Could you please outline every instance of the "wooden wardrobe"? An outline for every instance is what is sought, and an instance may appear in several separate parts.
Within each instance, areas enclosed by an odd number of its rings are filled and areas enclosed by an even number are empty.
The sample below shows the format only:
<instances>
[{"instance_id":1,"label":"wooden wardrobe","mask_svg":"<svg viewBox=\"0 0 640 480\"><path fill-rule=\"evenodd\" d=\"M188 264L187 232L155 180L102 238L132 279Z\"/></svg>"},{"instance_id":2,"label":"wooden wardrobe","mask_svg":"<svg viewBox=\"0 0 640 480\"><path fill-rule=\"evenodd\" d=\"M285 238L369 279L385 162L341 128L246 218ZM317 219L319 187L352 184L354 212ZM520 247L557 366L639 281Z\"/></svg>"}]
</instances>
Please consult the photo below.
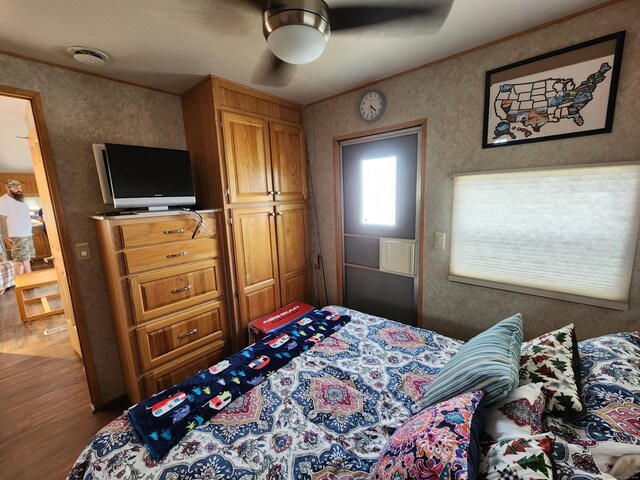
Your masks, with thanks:
<instances>
[{"instance_id":1,"label":"wooden wardrobe","mask_svg":"<svg viewBox=\"0 0 640 480\"><path fill-rule=\"evenodd\" d=\"M198 202L201 206L221 208L225 226L220 234L228 260L232 296L231 323L232 336L236 350L248 344L247 326L249 322L295 300L310 301L310 265L307 178L302 106L211 76L183 95L182 101L187 144L195 177Z\"/></svg>"}]
</instances>

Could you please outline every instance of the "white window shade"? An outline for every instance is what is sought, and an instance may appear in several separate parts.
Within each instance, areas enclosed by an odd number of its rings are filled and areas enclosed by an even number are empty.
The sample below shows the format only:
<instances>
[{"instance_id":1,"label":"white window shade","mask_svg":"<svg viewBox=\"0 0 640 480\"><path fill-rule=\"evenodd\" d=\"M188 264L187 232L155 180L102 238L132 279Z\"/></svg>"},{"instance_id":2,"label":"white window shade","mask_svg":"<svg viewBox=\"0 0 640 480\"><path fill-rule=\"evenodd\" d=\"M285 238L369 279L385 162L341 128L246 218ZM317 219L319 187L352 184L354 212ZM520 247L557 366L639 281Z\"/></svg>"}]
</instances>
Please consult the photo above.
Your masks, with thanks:
<instances>
[{"instance_id":1,"label":"white window shade","mask_svg":"<svg viewBox=\"0 0 640 480\"><path fill-rule=\"evenodd\" d=\"M458 175L454 179L450 280L557 298L611 308L626 309L638 235L640 195L640 164L634 164L567 167Z\"/></svg>"}]
</instances>

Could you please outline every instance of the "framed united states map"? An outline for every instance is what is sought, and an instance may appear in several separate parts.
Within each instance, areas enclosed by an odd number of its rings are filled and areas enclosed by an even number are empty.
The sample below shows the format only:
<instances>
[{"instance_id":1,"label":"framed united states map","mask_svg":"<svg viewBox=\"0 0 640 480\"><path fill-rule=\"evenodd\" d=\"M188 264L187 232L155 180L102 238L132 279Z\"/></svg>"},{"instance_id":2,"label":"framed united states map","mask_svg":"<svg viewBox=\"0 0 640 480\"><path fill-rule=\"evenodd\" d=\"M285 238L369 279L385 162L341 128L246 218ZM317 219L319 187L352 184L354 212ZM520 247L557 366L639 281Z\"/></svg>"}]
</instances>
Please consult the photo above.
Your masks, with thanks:
<instances>
[{"instance_id":1,"label":"framed united states map","mask_svg":"<svg viewBox=\"0 0 640 480\"><path fill-rule=\"evenodd\" d=\"M611 132L625 33L623 31L486 72L485 95L485 109L483 135L483 148L487 148Z\"/></svg>"}]
</instances>

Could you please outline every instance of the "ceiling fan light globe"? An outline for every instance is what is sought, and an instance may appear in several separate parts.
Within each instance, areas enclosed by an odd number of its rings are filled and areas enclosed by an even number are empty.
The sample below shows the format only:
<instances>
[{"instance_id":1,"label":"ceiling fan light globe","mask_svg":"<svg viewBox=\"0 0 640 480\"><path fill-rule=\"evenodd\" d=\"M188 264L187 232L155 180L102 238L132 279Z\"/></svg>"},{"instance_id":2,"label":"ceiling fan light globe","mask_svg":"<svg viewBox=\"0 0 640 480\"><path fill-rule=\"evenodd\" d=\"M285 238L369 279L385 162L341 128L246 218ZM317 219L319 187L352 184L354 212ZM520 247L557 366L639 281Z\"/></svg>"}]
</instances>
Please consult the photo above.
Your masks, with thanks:
<instances>
[{"instance_id":1,"label":"ceiling fan light globe","mask_svg":"<svg viewBox=\"0 0 640 480\"><path fill-rule=\"evenodd\" d=\"M315 60L324 52L326 45L326 38L324 34L315 28L304 25L284 25L276 29L269 34L267 41L269 49L279 58L287 63L299 65L309 63Z\"/></svg>"}]
</instances>

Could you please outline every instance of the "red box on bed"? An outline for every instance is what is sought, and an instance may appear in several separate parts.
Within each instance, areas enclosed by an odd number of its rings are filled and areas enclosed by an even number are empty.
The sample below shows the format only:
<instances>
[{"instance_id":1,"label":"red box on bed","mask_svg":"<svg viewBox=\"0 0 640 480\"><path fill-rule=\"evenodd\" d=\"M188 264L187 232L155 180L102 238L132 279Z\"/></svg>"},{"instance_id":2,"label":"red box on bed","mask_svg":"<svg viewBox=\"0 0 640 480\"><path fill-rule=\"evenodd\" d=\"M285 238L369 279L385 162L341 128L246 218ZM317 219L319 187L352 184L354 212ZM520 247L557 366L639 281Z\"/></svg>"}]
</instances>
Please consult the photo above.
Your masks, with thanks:
<instances>
[{"instance_id":1,"label":"red box on bed","mask_svg":"<svg viewBox=\"0 0 640 480\"><path fill-rule=\"evenodd\" d=\"M259 318L249 323L249 329L250 341L254 342L273 332L312 311L315 307L300 301L295 301L269 314Z\"/></svg>"}]
</instances>

